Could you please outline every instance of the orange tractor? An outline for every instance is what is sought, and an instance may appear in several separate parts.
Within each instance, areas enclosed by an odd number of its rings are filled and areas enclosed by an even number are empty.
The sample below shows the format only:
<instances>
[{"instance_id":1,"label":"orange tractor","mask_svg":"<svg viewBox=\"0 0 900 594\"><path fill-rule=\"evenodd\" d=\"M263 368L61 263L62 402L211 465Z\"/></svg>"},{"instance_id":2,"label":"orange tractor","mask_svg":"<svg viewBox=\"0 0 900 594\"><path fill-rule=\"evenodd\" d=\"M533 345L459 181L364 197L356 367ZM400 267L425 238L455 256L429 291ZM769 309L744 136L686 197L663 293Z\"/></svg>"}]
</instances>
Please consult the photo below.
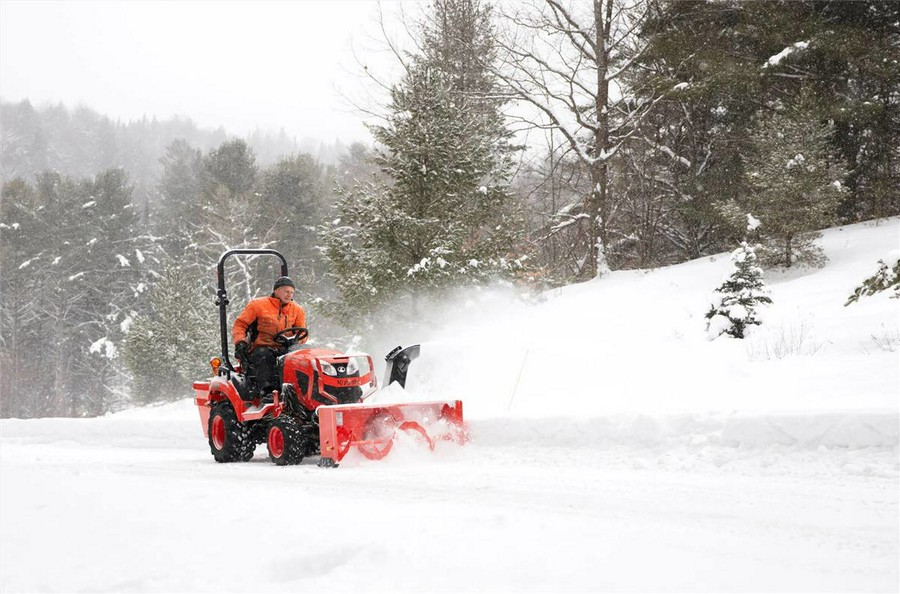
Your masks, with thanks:
<instances>
[{"instance_id":1,"label":"orange tractor","mask_svg":"<svg viewBox=\"0 0 900 594\"><path fill-rule=\"evenodd\" d=\"M281 276L288 276L287 261L278 251L267 249L235 249L224 252L216 265L218 286L216 304L219 308L222 355L211 358L213 377L193 384L202 427L216 462L249 461L253 456L257 445L266 442L270 459L278 465L295 465L308 456L319 456L318 466L335 467L353 448L369 459L381 459L391 451L396 438L401 432L410 435L431 449L440 441L466 442L466 434L461 401L377 404L365 402L379 389L372 358L366 354L348 354L332 349L311 347L300 342L309 334L306 328L293 327L278 333L275 338L285 352L278 359L277 370L282 380L281 388L270 395L260 393L247 360L239 360L237 366L230 361L226 310L229 302L225 283L224 264L233 255L273 255L281 260ZM404 388L409 365L419 354L419 345L404 348L398 347L386 356L387 367L384 379L386 385L396 382Z\"/></svg>"}]
</instances>

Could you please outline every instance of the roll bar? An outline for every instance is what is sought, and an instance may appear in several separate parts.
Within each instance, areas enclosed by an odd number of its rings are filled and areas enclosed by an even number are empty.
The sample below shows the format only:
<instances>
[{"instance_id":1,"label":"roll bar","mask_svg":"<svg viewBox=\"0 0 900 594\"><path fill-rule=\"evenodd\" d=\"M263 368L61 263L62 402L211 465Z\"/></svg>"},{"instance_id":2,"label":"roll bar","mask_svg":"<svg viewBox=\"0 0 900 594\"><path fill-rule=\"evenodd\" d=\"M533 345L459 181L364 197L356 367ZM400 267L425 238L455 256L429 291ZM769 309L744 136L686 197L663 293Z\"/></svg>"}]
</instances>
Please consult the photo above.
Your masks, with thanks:
<instances>
[{"instance_id":1,"label":"roll bar","mask_svg":"<svg viewBox=\"0 0 900 594\"><path fill-rule=\"evenodd\" d=\"M251 249L234 249L225 251L220 257L217 266L217 290L215 303L219 308L219 313L222 353L225 364L229 370L235 369L230 361L229 356L226 309L229 302L225 285L224 265L227 258L236 255L275 255L281 260L281 276L288 276L288 269L286 260L280 252L272 249Z\"/></svg>"}]
</instances>

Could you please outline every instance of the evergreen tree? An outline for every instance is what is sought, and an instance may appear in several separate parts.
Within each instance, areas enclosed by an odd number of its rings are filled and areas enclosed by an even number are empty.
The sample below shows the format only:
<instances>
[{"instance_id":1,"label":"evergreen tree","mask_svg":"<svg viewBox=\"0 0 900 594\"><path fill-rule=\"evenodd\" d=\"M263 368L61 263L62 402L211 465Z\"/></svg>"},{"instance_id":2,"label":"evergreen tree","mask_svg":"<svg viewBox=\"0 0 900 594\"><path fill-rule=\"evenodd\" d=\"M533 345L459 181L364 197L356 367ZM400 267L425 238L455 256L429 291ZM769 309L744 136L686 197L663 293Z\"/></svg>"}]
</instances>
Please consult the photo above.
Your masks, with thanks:
<instances>
[{"instance_id":1,"label":"evergreen tree","mask_svg":"<svg viewBox=\"0 0 900 594\"><path fill-rule=\"evenodd\" d=\"M834 122L826 141L832 154L840 157L847 172L839 213L845 222L897 213L896 188L900 187L900 104L897 100L897 82L900 72L897 49L900 38L900 4L891 1L871 0L857 2L764 0L756 2L706 2L702 0L664 0L657 5L641 34L649 41L631 86L639 97L656 97L660 89L667 90L666 98L654 106L654 117L646 122L650 128L634 137L642 142L649 141L661 149L658 162L666 170L656 191L669 190L689 208L733 200L745 192L744 157L753 123L775 106L809 108L790 113L804 120ZM702 220L715 221L719 208L697 210ZM816 97L815 106L809 106L809 95Z\"/></svg>"},{"instance_id":2,"label":"evergreen tree","mask_svg":"<svg viewBox=\"0 0 900 594\"><path fill-rule=\"evenodd\" d=\"M641 181L625 187L631 201L655 214L660 207L665 217L657 227L662 241L677 260L691 259L726 249L735 238L719 207L747 194L742 156L748 151L750 123L757 112L766 106L768 78L761 66L772 51L771 33L791 29L792 17L766 2L712 3L701 0L663 1L655 3L640 33L647 46L627 82L638 101L662 97L636 129L624 155L624 166L630 177ZM645 237L641 243L652 243L655 238ZM646 216L637 216L637 223L646 222Z\"/></svg>"},{"instance_id":3,"label":"evergreen tree","mask_svg":"<svg viewBox=\"0 0 900 594\"><path fill-rule=\"evenodd\" d=\"M755 312L760 305L773 303L764 284L762 269L758 266L754 248L743 241L740 247L731 254L732 272L715 292L721 295L717 304L712 305L706 315L707 323L707 332L714 338L724 333L735 338L744 338L748 327L761 324Z\"/></svg>"},{"instance_id":4,"label":"evergreen tree","mask_svg":"<svg viewBox=\"0 0 900 594\"><path fill-rule=\"evenodd\" d=\"M832 131L831 124L820 124L808 113L799 109L775 113L759 122L751 137L753 152L747 162L748 183L752 191L743 210L754 212L763 223L761 237L763 244L762 261L768 265L789 267L797 262L820 266L824 261L824 253L813 241L821 235L818 230L834 224L837 219L837 208L843 192L844 168L831 157L828 141Z\"/></svg>"},{"instance_id":5,"label":"evergreen tree","mask_svg":"<svg viewBox=\"0 0 900 594\"><path fill-rule=\"evenodd\" d=\"M412 59L404 79L393 88L386 125L371 127L379 146L375 161L384 177L345 188L338 201L338 218L322 230L325 249L350 320L355 312L367 313L396 296L437 289L513 272L519 264L508 258L518 234L516 224L509 212L508 180L511 150L506 134L497 123L503 121L497 100L484 94L491 84L485 70L471 71L478 61L468 62L462 48L472 51L489 51L478 44L490 41L483 31L490 26L487 15L474 2L438 2L433 28L426 30L424 55ZM460 27L454 15L470 23L470 27Z\"/></svg>"},{"instance_id":6,"label":"evergreen tree","mask_svg":"<svg viewBox=\"0 0 900 594\"><path fill-rule=\"evenodd\" d=\"M27 417L40 416L45 394L39 393L36 397L27 387L41 389L46 380L43 370L34 364L37 334L35 330L41 319L36 296L41 296L39 276L31 266L33 260L40 255L40 244L45 238L41 235L45 230L40 214L40 199L35 189L20 178L4 184L0 201L0 375L3 379L3 388L0 392L0 417L7 418L11 416Z\"/></svg>"},{"instance_id":7,"label":"evergreen tree","mask_svg":"<svg viewBox=\"0 0 900 594\"><path fill-rule=\"evenodd\" d=\"M75 180L52 172L39 175L34 188L20 180L3 187L2 216L2 303L0 359L4 367L3 413L20 416L93 415L104 413L123 399L126 381L116 358L126 320L138 306L137 287L146 277L142 264L143 239L137 234L130 185L122 169L112 169L89 179Z\"/></svg>"},{"instance_id":8,"label":"evergreen tree","mask_svg":"<svg viewBox=\"0 0 900 594\"><path fill-rule=\"evenodd\" d=\"M192 235L197 231L201 217L201 191L204 177L202 152L192 147L185 140L177 139L166 147L165 155L161 158L162 172L158 185L158 192L161 199L154 209L151 219L154 227L158 228L157 235L163 237L164 250L173 257L177 254L181 254L192 241Z\"/></svg>"},{"instance_id":9,"label":"evergreen tree","mask_svg":"<svg viewBox=\"0 0 900 594\"><path fill-rule=\"evenodd\" d=\"M834 120L834 130L829 140L835 154L840 156L847 171L846 186L838 212L843 222L851 222L900 214L900 82L900 3L890 0L840 1L815 0L804 2L786 2L773 4L770 9L790 14L792 21L773 38L783 49L772 57L785 56L775 64L767 63L766 74L778 98L812 96L818 100L821 117Z\"/></svg>"},{"instance_id":10,"label":"evergreen tree","mask_svg":"<svg viewBox=\"0 0 900 594\"><path fill-rule=\"evenodd\" d=\"M381 172L373 162L371 150L365 145L361 143L353 143L344 154L340 156L335 176L335 180L338 186L344 188L349 188L356 184L363 184L378 177Z\"/></svg>"},{"instance_id":11,"label":"evergreen tree","mask_svg":"<svg viewBox=\"0 0 900 594\"><path fill-rule=\"evenodd\" d=\"M133 189L124 170L119 168L105 171L80 184L87 201L81 205L78 223L90 236L86 250L80 260L83 274L71 281L71 285L83 285L84 302L81 306L83 321L79 327L85 334L85 341L89 346L81 383L70 390L75 398L82 401L75 406L88 413L94 415L107 411L112 404L122 399L125 392L126 379L121 373L122 367L116 359L124 336L122 325L139 307L139 295L134 294L139 284L148 280L142 260L144 251L150 249L149 241L138 233L139 225L133 202Z\"/></svg>"},{"instance_id":12,"label":"evergreen tree","mask_svg":"<svg viewBox=\"0 0 900 594\"><path fill-rule=\"evenodd\" d=\"M191 236L191 241L183 258L195 266L195 275L205 275L214 269L220 255L228 249L270 247L255 233L254 219L258 203L258 169L254 152L241 140L234 140L222 144L205 155L201 161L202 173L198 213L195 220L196 229ZM265 282L260 283L255 269L244 260L232 260L226 269L227 285L234 291L233 296L247 300L258 295L260 290L269 290Z\"/></svg>"},{"instance_id":13,"label":"evergreen tree","mask_svg":"<svg viewBox=\"0 0 900 594\"><path fill-rule=\"evenodd\" d=\"M898 213L896 198L900 193L900 105L896 93L900 62L896 58L900 29L900 3L874 0L856 2L763 0L752 2L707 2L703 0L664 0L654 3L651 15L640 31L648 46L628 82L638 101L662 97L632 136L626 167L646 183L628 187L639 205L664 200L667 218L659 228L668 243L685 258L716 252L738 235L722 216L722 205L739 200L749 191L744 158L752 150L750 134L756 123L772 110L785 108L791 116L814 122L833 121L826 140L830 153L840 157L847 172L838 213L845 222Z\"/></svg>"},{"instance_id":14,"label":"evergreen tree","mask_svg":"<svg viewBox=\"0 0 900 594\"><path fill-rule=\"evenodd\" d=\"M48 140L43 128L41 117L27 100L17 104L0 103L0 121L2 128L0 135L0 175L3 181L10 181L17 178L23 179L47 168L48 154Z\"/></svg>"},{"instance_id":15,"label":"evergreen tree","mask_svg":"<svg viewBox=\"0 0 900 594\"><path fill-rule=\"evenodd\" d=\"M223 191L230 197L237 197L245 194L253 189L258 171L255 155L245 141L239 139L226 142L209 152L203 162L208 176L208 184L205 189L212 194L217 194Z\"/></svg>"},{"instance_id":16,"label":"evergreen tree","mask_svg":"<svg viewBox=\"0 0 900 594\"><path fill-rule=\"evenodd\" d=\"M496 36L492 22L492 6L483 4L478 0L434 0L431 13L424 24L422 46L425 63L442 74L455 107L463 110L472 127L477 129L479 138L487 150L482 158L486 161L484 168L495 178L508 176L512 167L511 156L516 149L509 143L513 133L507 128L503 110L508 99L499 86L496 75L486 67L496 61L498 52L495 40Z\"/></svg>"},{"instance_id":17,"label":"evergreen tree","mask_svg":"<svg viewBox=\"0 0 900 594\"><path fill-rule=\"evenodd\" d=\"M145 403L163 400L177 400L190 393L191 382L209 375L208 362L211 356L219 352L219 346L215 310L213 306L212 284L206 292L196 290L197 283L191 271L170 261L164 267L157 282L149 292L149 307L146 314L135 317L129 328L124 350L124 359L134 378L133 396L135 401Z\"/></svg>"},{"instance_id":18,"label":"evergreen tree","mask_svg":"<svg viewBox=\"0 0 900 594\"><path fill-rule=\"evenodd\" d=\"M277 163L263 170L253 213L253 233L265 244L275 245L291 262L292 273L299 279L306 279L304 285L315 284L324 273L324 262L318 248L318 227L323 221L327 207L328 196L325 173L322 166L307 154L284 158Z\"/></svg>"}]
</instances>

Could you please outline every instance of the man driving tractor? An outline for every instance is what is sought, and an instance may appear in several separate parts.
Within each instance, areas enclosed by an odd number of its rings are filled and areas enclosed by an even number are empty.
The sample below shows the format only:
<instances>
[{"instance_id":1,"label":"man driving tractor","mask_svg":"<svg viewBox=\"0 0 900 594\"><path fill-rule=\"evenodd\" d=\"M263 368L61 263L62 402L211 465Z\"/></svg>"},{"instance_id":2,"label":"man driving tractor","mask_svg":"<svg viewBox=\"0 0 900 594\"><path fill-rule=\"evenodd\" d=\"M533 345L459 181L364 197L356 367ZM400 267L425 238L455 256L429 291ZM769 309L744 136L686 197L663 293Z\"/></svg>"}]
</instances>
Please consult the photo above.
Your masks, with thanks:
<instances>
[{"instance_id":1,"label":"man driving tractor","mask_svg":"<svg viewBox=\"0 0 900 594\"><path fill-rule=\"evenodd\" d=\"M284 348L274 341L274 336L283 330L294 327L306 327L305 311L301 306L293 302L295 287L294 282L286 275L275 280L272 295L251 300L234 322L232 329L232 336L235 346L235 352L240 360L247 361L254 368L258 386L266 396L280 389L280 378L276 377L277 356L284 354ZM255 338L251 344L248 329L255 324L256 331ZM306 342L307 338L303 337L300 342Z\"/></svg>"}]
</instances>

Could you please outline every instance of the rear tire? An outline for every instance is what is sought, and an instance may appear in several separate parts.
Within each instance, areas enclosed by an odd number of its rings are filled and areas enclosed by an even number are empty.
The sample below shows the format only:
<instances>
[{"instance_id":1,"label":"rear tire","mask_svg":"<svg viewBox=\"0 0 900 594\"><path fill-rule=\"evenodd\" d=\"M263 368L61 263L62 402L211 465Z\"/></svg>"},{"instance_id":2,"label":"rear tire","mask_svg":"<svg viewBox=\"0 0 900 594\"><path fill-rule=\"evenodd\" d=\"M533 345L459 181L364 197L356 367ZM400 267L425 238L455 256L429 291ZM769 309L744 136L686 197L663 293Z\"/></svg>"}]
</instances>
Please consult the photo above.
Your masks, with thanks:
<instances>
[{"instance_id":1,"label":"rear tire","mask_svg":"<svg viewBox=\"0 0 900 594\"><path fill-rule=\"evenodd\" d=\"M306 450L306 441L301 427L295 419L283 414L273 421L269 429L267 440L267 446L270 459L277 465L295 465L301 463Z\"/></svg>"},{"instance_id":2,"label":"rear tire","mask_svg":"<svg viewBox=\"0 0 900 594\"><path fill-rule=\"evenodd\" d=\"M249 428L239 421L230 403L225 400L214 405L210 414L208 429L208 440L211 452L217 462L224 463L248 461L253 457L255 446L251 438Z\"/></svg>"}]
</instances>

